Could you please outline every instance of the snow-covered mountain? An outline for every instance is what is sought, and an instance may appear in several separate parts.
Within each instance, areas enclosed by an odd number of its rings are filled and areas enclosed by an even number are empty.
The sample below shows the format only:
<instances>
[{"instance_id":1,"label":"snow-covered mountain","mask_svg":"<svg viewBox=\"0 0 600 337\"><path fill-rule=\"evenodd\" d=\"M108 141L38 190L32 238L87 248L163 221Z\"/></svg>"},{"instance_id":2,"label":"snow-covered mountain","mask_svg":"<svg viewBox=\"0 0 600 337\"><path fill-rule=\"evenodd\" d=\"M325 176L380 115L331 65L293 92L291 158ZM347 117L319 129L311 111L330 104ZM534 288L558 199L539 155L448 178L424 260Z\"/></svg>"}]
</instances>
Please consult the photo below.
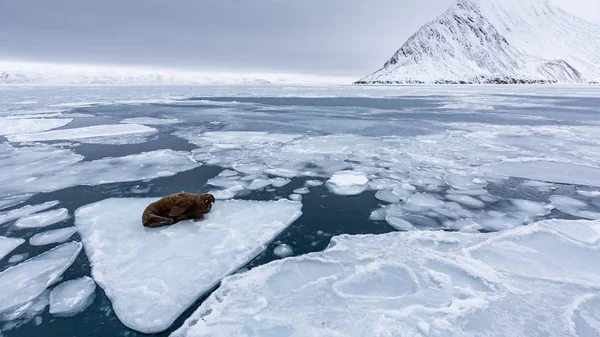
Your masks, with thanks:
<instances>
[{"instance_id":1,"label":"snow-covered mountain","mask_svg":"<svg viewBox=\"0 0 600 337\"><path fill-rule=\"evenodd\" d=\"M440 83L587 83L600 81L600 27L569 14L547 0L460 0L435 20L425 25L418 31L376 72L359 80L357 84Z\"/></svg>"},{"instance_id":2,"label":"snow-covered mountain","mask_svg":"<svg viewBox=\"0 0 600 337\"><path fill-rule=\"evenodd\" d=\"M129 84L144 85L177 84L255 84L286 83L295 84L350 83L352 79L343 77L327 77L311 75L287 73L243 73L205 72L163 69L138 68L121 66L91 65L68 65L44 63L16 62L0 62L0 84L17 85L72 85L95 84Z\"/></svg>"}]
</instances>

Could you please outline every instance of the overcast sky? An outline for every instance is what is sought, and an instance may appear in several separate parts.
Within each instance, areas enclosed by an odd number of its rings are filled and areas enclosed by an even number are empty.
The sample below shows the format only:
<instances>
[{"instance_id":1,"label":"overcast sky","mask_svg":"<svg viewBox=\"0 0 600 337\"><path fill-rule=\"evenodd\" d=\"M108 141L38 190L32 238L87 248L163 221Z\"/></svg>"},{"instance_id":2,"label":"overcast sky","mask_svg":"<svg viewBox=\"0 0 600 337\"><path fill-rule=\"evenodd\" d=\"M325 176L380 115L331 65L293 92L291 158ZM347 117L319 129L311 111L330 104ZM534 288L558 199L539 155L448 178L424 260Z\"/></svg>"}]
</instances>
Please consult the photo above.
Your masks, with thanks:
<instances>
[{"instance_id":1,"label":"overcast sky","mask_svg":"<svg viewBox=\"0 0 600 337\"><path fill-rule=\"evenodd\" d=\"M282 71L329 75L362 76L379 68L421 25L433 20L457 0L153 0L0 0L0 59L48 62L141 65L203 70L236 71ZM571 12L600 23L600 0L552 0L564 5Z\"/></svg>"}]
</instances>

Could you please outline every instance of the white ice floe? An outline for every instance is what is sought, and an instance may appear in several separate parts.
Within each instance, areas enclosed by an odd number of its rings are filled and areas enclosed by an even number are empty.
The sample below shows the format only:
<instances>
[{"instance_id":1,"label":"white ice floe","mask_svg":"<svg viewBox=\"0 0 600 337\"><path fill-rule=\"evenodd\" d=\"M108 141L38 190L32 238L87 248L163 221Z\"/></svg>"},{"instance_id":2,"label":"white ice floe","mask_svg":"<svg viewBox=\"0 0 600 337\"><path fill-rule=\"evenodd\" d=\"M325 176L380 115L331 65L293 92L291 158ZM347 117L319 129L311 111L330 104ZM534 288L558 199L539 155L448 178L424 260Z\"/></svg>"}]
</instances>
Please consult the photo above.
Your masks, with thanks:
<instances>
[{"instance_id":1,"label":"white ice floe","mask_svg":"<svg viewBox=\"0 0 600 337\"><path fill-rule=\"evenodd\" d=\"M593 191L581 190L577 190L577 193L580 195L587 197L595 198L596 197L600 197L600 191Z\"/></svg>"},{"instance_id":2,"label":"white ice floe","mask_svg":"<svg viewBox=\"0 0 600 337\"><path fill-rule=\"evenodd\" d=\"M115 313L125 325L140 332L151 333L163 331L201 295L212 288L222 278L237 269L263 251L269 242L302 214L300 203L283 200L266 202L233 200L217 202L201 222L188 221L161 228L144 228L139 217L147 205L157 199L152 198L132 199L113 198L82 207L75 212L75 222L92 266L92 275L112 302ZM105 212L109 208L114 212Z\"/></svg>"},{"instance_id":3,"label":"white ice floe","mask_svg":"<svg viewBox=\"0 0 600 337\"><path fill-rule=\"evenodd\" d=\"M11 142L30 142L41 141L64 140L76 140L85 138L102 137L111 137L125 135L145 133L152 133L158 131L155 129L144 125L134 124L112 124L108 125L99 125L76 128L49 131L26 134L9 135L7 138Z\"/></svg>"},{"instance_id":4,"label":"white ice floe","mask_svg":"<svg viewBox=\"0 0 600 337\"><path fill-rule=\"evenodd\" d=\"M52 284L57 281L63 273L73 262L81 250L81 243L77 242L69 242L39 255L7 269L0 273L0 314L4 315L23 310L32 305L34 300L38 297Z\"/></svg>"},{"instance_id":5,"label":"white ice floe","mask_svg":"<svg viewBox=\"0 0 600 337\"><path fill-rule=\"evenodd\" d=\"M31 197L31 195L29 194L22 194L24 195L19 195L9 196L4 198L0 200L0 210L3 209L15 206L23 202Z\"/></svg>"},{"instance_id":6,"label":"white ice floe","mask_svg":"<svg viewBox=\"0 0 600 337\"><path fill-rule=\"evenodd\" d=\"M84 277L63 282L52 289L49 299L49 311L52 315L65 317L73 316L85 310L93 302L95 293L96 285L93 279L85 275Z\"/></svg>"},{"instance_id":7,"label":"white ice floe","mask_svg":"<svg viewBox=\"0 0 600 337\"><path fill-rule=\"evenodd\" d=\"M60 229L50 230L36 234L29 239L29 244L33 246L39 246L51 244L64 242L77 232L77 229L74 227L69 227Z\"/></svg>"},{"instance_id":8,"label":"white ice floe","mask_svg":"<svg viewBox=\"0 0 600 337\"><path fill-rule=\"evenodd\" d=\"M25 134L46 131L65 126L70 123L74 119L66 118L62 119L50 118L23 118L17 119L2 117L0 117L0 125L2 125L2 129L0 131L0 136Z\"/></svg>"},{"instance_id":9,"label":"white ice floe","mask_svg":"<svg viewBox=\"0 0 600 337\"><path fill-rule=\"evenodd\" d=\"M325 251L279 260L225 278L219 287L171 337L265 336L470 336L556 337L563 336L595 336L598 332L599 300L595 294L600 288L600 270L595 263L600 246L587 242L590 233L600 236L600 222L549 220L495 234L408 231L379 235L337 236Z\"/></svg>"},{"instance_id":10,"label":"white ice floe","mask_svg":"<svg viewBox=\"0 0 600 337\"><path fill-rule=\"evenodd\" d=\"M400 197L391 191L389 190L380 190L376 192L375 197L377 199L385 202L392 203L396 203L400 202Z\"/></svg>"},{"instance_id":11,"label":"white ice floe","mask_svg":"<svg viewBox=\"0 0 600 337\"><path fill-rule=\"evenodd\" d=\"M281 258L284 258L293 255L293 249L290 245L284 244L280 244L274 248L273 253L277 256Z\"/></svg>"},{"instance_id":12,"label":"white ice floe","mask_svg":"<svg viewBox=\"0 0 600 337\"><path fill-rule=\"evenodd\" d=\"M302 201L303 197L301 194L290 194L289 197L290 200L297 201L299 202Z\"/></svg>"},{"instance_id":13,"label":"white ice floe","mask_svg":"<svg viewBox=\"0 0 600 337\"><path fill-rule=\"evenodd\" d=\"M29 255L28 253L25 253L21 254L15 254L10 257L8 261L10 263L17 263L22 261L26 259Z\"/></svg>"},{"instance_id":14,"label":"white ice floe","mask_svg":"<svg viewBox=\"0 0 600 337\"><path fill-rule=\"evenodd\" d=\"M447 196L446 194L446 199L456 202L471 208L484 208L486 204L482 201L474 198L468 195L448 194Z\"/></svg>"},{"instance_id":15,"label":"white ice floe","mask_svg":"<svg viewBox=\"0 0 600 337\"><path fill-rule=\"evenodd\" d=\"M64 208L43 212L37 213L20 218L15 222L14 226L18 228L40 228L49 226L65 220L69 218L69 214L68 209Z\"/></svg>"},{"instance_id":16,"label":"white ice floe","mask_svg":"<svg viewBox=\"0 0 600 337\"><path fill-rule=\"evenodd\" d=\"M21 238L12 238L8 237L0 236L0 260L4 258L6 256L12 251L23 243L25 242L25 240Z\"/></svg>"},{"instance_id":17,"label":"white ice floe","mask_svg":"<svg viewBox=\"0 0 600 337\"><path fill-rule=\"evenodd\" d=\"M55 206L60 203L57 201L50 201L41 204L33 205L27 205L20 208L8 211L4 213L0 214L0 224L8 222L22 217L26 217L34 213L43 211L47 209Z\"/></svg>"},{"instance_id":18,"label":"white ice floe","mask_svg":"<svg viewBox=\"0 0 600 337\"><path fill-rule=\"evenodd\" d=\"M34 146L15 147L5 143L0 145L0 194L7 195L21 195L25 192L47 192L78 185L96 185L108 183L142 180L168 176L197 167L201 165L191 159L188 151L158 150L120 157L108 157L91 161L83 161L83 156L76 154L70 149L60 149L42 144Z\"/></svg>"},{"instance_id":19,"label":"white ice floe","mask_svg":"<svg viewBox=\"0 0 600 337\"><path fill-rule=\"evenodd\" d=\"M334 173L331 177L327 182L327 186L333 193L341 195L357 195L361 193L367 189L369 181L368 177L362 172L352 171L341 171Z\"/></svg>"},{"instance_id":20,"label":"white ice floe","mask_svg":"<svg viewBox=\"0 0 600 337\"><path fill-rule=\"evenodd\" d=\"M508 162L493 166L482 168L487 172L499 175L538 180L557 183L581 185L600 187L600 168L596 167L573 164L573 163L545 161L531 161L529 162Z\"/></svg>"},{"instance_id":21,"label":"white ice floe","mask_svg":"<svg viewBox=\"0 0 600 337\"><path fill-rule=\"evenodd\" d=\"M305 183L306 186L311 187L315 187L323 185L323 182L319 180L307 180Z\"/></svg>"},{"instance_id":22,"label":"white ice floe","mask_svg":"<svg viewBox=\"0 0 600 337\"><path fill-rule=\"evenodd\" d=\"M600 213L587 210L586 209L590 207L584 202L580 200L571 197L555 195L550 197L553 206L557 209L563 212L571 215L577 217L588 219L600 219Z\"/></svg>"},{"instance_id":23,"label":"white ice floe","mask_svg":"<svg viewBox=\"0 0 600 337\"><path fill-rule=\"evenodd\" d=\"M121 123L130 124L156 125L175 124L179 123L180 121L176 119L168 118L143 117L136 117L132 118L127 118L122 120Z\"/></svg>"},{"instance_id":24,"label":"white ice floe","mask_svg":"<svg viewBox=\"0 0 600 337\"><path fill-rule=\"evenodd\" d=\"M298 194L307 194L311 191L306 187L300 187L302 188L298 188L294 190L293 189L293 193Z\"/></svg>"}]
</instances>

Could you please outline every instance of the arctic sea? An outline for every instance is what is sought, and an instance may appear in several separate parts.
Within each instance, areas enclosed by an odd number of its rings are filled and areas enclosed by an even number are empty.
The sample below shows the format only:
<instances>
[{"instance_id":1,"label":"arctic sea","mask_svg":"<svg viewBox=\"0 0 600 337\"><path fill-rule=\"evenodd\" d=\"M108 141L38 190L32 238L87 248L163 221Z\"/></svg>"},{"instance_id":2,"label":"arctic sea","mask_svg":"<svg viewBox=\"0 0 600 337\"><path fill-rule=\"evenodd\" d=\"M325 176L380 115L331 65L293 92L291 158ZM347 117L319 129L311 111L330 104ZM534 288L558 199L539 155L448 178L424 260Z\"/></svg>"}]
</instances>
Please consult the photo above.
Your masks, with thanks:
<instances>
[{"instance_id":1,"label":"arctic sea","mask_svg":"<svg viewBox=\"0 0 600 337\"><path fill-rule=\"evenodd\" d=\"M600 186L600 86L258 86L143 86L0 87L0 240L0 282L0 335L10 337L103 336L144 336L144 332L164 336L344 336L355 335L488 336L597 336L600 332L600 271L597 264L600 249ZM202 222L176 224L180 228L159 232L126 231L124 227L140 228L141 206L156 198L181 191L216 194L215 215ZM86 303L73 304L74 313L50 314L47 304L50 291L60 283L86 276L93 277L98 285ZM408 239L410 251L445 259L444 265L400 260L411 254L398 244ZM50 259L40 255L71 241L83 242L83 250ZM485 241L513 236L522 238L483 246L490 251L476 254ZM70 236L51 231L36 244L35 234L75 226ZM273 252L282 243L291 247L291 258ZM533 266L549 273L513 270L516 265ZM221 289L218 281L235 273ZM524 253L513 261L507 251ZM209 228L204 232L191 232L193 226ZM161 294L179 300L161 302ZM76 299L81 289L73 287L71 296ZM539 308L535 298L550 301ZM375 258L361 258L380 249ZM349 315L332 313L345 308ZM371 319L360 324L361 315Z\"/></svg>"}]
</instances>

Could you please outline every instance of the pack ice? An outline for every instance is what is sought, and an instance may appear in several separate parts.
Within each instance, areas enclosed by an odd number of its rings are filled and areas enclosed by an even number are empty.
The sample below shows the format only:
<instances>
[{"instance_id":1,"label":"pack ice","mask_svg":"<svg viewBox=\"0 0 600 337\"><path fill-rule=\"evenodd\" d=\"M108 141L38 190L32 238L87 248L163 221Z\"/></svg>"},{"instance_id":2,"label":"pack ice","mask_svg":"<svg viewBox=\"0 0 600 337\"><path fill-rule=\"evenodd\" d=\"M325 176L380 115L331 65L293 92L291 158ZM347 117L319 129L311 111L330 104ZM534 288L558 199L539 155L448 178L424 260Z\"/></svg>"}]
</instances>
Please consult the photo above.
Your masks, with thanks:
<instances>
[{"instance_id":1,"label":"pack ice","mask_svg":"<svg viewBox=\"0 0 600 337\"><path fill-rule=\"evenodd\" d=\"M8 237L0 236L0 260L4 258L6 256L12 251L23 243L25 242L25 240L20 238L12 238Z\"/></svg>"},{"instance_id":2,"label":"pack ice","mask_svg":"<svg viewBox=\"0 0 600 337\"><path fill-rule=\"evenodd\" d=\"M75 140L85 138L106 137L145 133L152 133L158 131L155 129L144 125L136 124L116 124L112 125L99 125L76 128L65 129L23 134L10 135L7 137L10 142L27 142L42 141L65 140Z\"/></svg>"},{"instance_id":3,"label":"pack ice","mask_svg":"<svg viewBox=\"0 0 600 337\"><path fill-rule=\"evenodd\" d=\"M97 283L102 287L112 303L115 313L126 326L144 333L156 333L164 330L200 296L229 274L259 254L271 240L301 215L301 204L287 200L271 201L245 201L239 200L217 201L202 222L186 221L173 226L152 229L143 227L141 223L141 215L146 205L158 199L152 198L131 199L123 198L112 198L82 207L75 212L75 222L92 267L92 275Z\"/></svg>"},{"instance_id":4,"label":"pack ice","mask_svg":"<svg viewBox=\"0 0 600 337\"><path fill-rule=\"evenodd\" d=\"M77 242L69 242L55 248L7 269L0 273L0 318L5 318L15 319L27 311L29 307L33 305L35 301L47 288L58 280L58 279L73 262L81 250L81 243Z\"/></svg>"},{"instance_id":5,"label":"pack ice","mask_svg":"<svg viewBox=\"0 0 600 337\"><path fill-rule=\"evenodd\" d=\"M96 285L92 278L85 276L84 277L64 282L55 287L50 293L49 298L49 312L54 315L59 316L73 316L85 310L93 302Z\"/></svg>"},{"instance_id":6,"label":"pack ice","mask_svg":"<svg viewBox=\"0 0 600 337\"><path fill-rule=\"evenodd\" d=\"M597 259L600 248L600 221L580 221L551 220L492 234L422 231L335 237L325 251L276 261L224 279L221 285L171 337L230 336L471 336L545 337L550 336L598 336L600 332L599 300L600 276Z\"/></svg>"}]
</instances>

